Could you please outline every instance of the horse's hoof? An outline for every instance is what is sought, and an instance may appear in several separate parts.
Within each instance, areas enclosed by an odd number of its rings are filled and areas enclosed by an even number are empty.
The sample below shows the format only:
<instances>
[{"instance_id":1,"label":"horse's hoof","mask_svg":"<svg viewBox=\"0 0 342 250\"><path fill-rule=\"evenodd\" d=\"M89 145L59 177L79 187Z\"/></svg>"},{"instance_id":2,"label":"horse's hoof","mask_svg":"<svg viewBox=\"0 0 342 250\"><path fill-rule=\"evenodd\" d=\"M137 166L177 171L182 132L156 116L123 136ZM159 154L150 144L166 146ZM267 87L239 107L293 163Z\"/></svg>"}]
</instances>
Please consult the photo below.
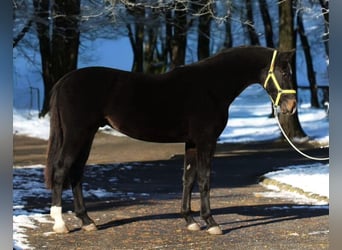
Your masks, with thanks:
<instances>
[{"instance_id":1,"label":"horse's hoof","mask_svg":"<svg viewBox=\"0 0 342 250\"><path fill-rule=\"evenodd\" d=\"M190 231L199 231L200 229L200 225L198 223L194 222L192 223L188 225L187 224L187 229Z\"/></svg>"},{"instance_id":2,"label":"horse's hoof","mask_svg":"<svg viewBox=\"0 0 342 250\"><path fill-rule=\"evenodd\" d=\"M62 234L69 233L69 231L67 227L66 228L65 224L60 224L62 225L55 225L53 226L53 230L55 233Z\"/></svg>"},{"instance_id":3,"label":"horse's hoof","mask_svg":"<svg viewBox=\"0 0 342 250\"><path fill-rule=\"evenodd\" d=\"M209 227L211 228L207 229L207 232L211 235L222 235L223 233L220 227L218 226L212 226L214 227Z\"/></svg>"},{"instance_id":4,"label":"horse's hoof","mask_svg":"<svg viewBox=\"0 0 342 250\"><path fill-rule=\"evenodd\" d=\"M97 230L97 226L93 223L91 223L91 224L83 226L82 227L83 230L86 231L96 231Z\"/></svg>"}]
</instances>

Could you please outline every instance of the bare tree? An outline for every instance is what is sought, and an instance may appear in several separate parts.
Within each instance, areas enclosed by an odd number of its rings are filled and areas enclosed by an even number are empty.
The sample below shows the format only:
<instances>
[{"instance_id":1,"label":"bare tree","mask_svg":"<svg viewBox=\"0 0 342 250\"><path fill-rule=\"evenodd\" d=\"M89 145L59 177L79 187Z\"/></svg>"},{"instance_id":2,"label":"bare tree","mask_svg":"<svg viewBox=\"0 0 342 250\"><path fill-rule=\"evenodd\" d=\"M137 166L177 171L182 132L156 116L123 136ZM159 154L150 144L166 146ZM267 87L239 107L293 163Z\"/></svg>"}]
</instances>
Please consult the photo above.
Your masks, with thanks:
<instances>
[{"instance_id":1,"label":"bare tree","mask_svg":"<svg viewBox=\"0 0 342 250\"><path fill-rule=\"evenodd\" d=\"M197 52L198 60L200 60L209 57L210 53L210 33L211 29L210 26L212 18L212 5L211 1L204 0L200 0L192 4L195 6L193 8L199 17L198 20L198 39Z\"/></svg>"},{"instance_id":2,"label":"bare tree","mask_svg":"<svg viewBox=\"0 0 342 250\"><path fill-rule=\"evenodd\" d=\"M80 0L55 0L54 2L47 0L34 0L35 18L39 42L42 65L42 75L44 83L44 100L42 109L40 112L39 116L45 116L49 110L50 91L59 78L70 71L77 68L79 37L78 20L80 12Z\"/></svg>"},{"instance_id":3,"label":"bare tree","mask_svg":"<svg viewBox=\"0 0 342 250\"><path fill-rule=\"evenodd\" d=\"M143 46L144 40L145 26L143 22L145 15L145 10L144 6L140 6L132 5L136 7L128 7L128 13L129 13L135 17L135 22L132 24L127 24L128 34L128 36L130 40L133 52L133 60L132 71L137 72L142 72L144 71L143 64ZM132 1L133 4L136 1Z\"/></svg>"},{"instance_id":4,"label":"bare tree","mask_svg":"<svg viewBox=\"0 0 342 250\"><path fill-rule=\"evenodd\" d=\"M279 16L280 21L279 32L279 51L285 51L292 50L296 48L296 42L295 38L296 36L294 30L294 25L293 10L294 4L292 0L285 0L279 3ZM291 116L279 114L279 121L289 138L307 138L307 137L302 128L299 121L298 117L298 113L297 111ZM292 68L293 75L292 79L293 84L292 88L297 90L296 71L296 62L295 57L293 57Z\"/></svg>"},{"instance_id":5,"label":"bare tree","mask_svg":"<svg viewBox=\"0 0 342 250\"><path fill-rule=\"evenodd\" d=\"M310 87L311 97L311 106L318 108L321 105L319 105L317 89L317 83L311 54L310 45L308 39L305 33L305 30L303 20L303 15L302 10L299 10L299 12L297 15L297 23L298 27L297 29L301 42L306 62L307 74Z\"/></svg>"},{"instance_id":6,"label":"bare tree","mask_svg":"<svg viewBox=\"0 0 342 250\"><path fill-rule=\"evenodd\" d=\"M259 38L255 29L254 25L254 21L252 7L252 1L250 0L246 0L247 18L247 19L245 22L246 26L250 39L250 44L253 45L260 45Z\"/></svg>"},{"instance_id":7,"label":"bare tree","mask_svg":"<svg viewBox=\"0 0 342 250\"><path fill-rule=\"evenodd\" d=\"M269 47L274 48L273 35L273 30L270 15L268 9L268 5L266 0L259 0L259 6L260 10L264 25L265 34L266 42L266 46Z\"/></svg>"},{"instance_id":8,"label":"bare tree","mask_svg":"<svg viewBox=\"0 0 342 250\"><path fill-rule=\"evenodd\" d=\"M13 6L13 10L14 28L17 28L16 21L16 20L20 19L20 21L24 23L23 27L21 27L14 31L14 36L12 44L14 49L18 44L30 30L32 26L33 22L33 17L27 14L28 13L30 12L29 9L28 3L26 1L18 2L14 0L12 2ZM22 13L26 13L25 18L22 18L21 15ZM19 18L17 12L19 12Z\"/></svg>"},{"instance_id":9,"label":"bare tree","mask_svg":"<svg viewBox=\"0 0 342 250\"><path fill-rule=\"evenodd\" d=\"M180 65L184 65L185 63L186 48L187 40L187 3L185 2L176 2L174 13L173 24L174 22L173 29L173 34L171 42L172 55L171 56L171 66L169 67L173 68Z\"/></svg>"},{"instance_id":10,"label":"bare tree","mask_svg":"<svg viewBox=\"0 0 342 250\"><path fill-rule=\"evenodd\" d=\"M321 7L324 19L325 20L324 25L325 29L325 33L323 36L324 45L325 45L326 54L329 56L329 42L328 44L329 38L329 0L319 0Z\"/></svg>"},{"instance_id":11,"label":"bare tree","mask_svg":"<svg viewBox=\"0 0 342 250\"><path fill-rule=\"evenodd\" d=\"M227 20L225 26L225 34L224 47L227 48L231 48L233 45L232 28L231 16L232 10L232 5L231 1L228 1L227 4L227 13L229 13L228 17L227 15Z\"/></svg>"}]
</instances>

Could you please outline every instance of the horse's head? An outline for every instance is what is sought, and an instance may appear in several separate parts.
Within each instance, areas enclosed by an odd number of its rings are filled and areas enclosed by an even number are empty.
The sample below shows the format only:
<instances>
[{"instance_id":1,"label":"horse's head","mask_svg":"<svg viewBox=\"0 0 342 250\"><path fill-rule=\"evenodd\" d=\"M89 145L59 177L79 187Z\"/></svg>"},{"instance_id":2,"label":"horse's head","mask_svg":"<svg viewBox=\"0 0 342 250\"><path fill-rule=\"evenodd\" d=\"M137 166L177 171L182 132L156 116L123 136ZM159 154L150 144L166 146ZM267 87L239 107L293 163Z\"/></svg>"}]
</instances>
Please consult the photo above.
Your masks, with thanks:
<instances>
[{"instance_id":1,"label":"horse's head","mask_svg":"<svg viewBox=\"0 0 342 250\"><path fill-rule=\"evenodd\" d=\"M271 60L264 77L264 87L270 96L274 106L276 109L284 114L293 114L296 110L296 91L293 89L291 60L294 53L294 51L288 52L278 52L275 50Z\"/></svg>"}]
</instances>

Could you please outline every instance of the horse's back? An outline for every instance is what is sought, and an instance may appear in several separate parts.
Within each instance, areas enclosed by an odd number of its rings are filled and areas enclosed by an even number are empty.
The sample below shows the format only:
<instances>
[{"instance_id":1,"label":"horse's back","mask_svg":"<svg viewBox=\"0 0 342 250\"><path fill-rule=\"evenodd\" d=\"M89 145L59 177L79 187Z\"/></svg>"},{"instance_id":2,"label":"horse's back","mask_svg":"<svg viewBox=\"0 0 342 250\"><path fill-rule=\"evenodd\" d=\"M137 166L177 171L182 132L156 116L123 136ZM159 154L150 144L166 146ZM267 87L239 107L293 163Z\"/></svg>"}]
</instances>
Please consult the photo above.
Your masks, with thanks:
<instances>
[{"instance_id":1,"label":"horse's back","mask_svg":"<svg viewBox=\"0 0 342 250\"><path fill-rule=\"evenodd\" d=\"M79 126L101 126L108 124L129 136L139 139L149 141L182 141L184 136L184 126L185 128L184 116L185 104L184 102L185 90L177 88L177 84L166 75L161 75L157 76L130 72L110 68L100 67L89 67L73 71L61 78L54 88L51 107L58 109L59 114L65 123L72 124L79 124ZM65 127L76 127L68 125Z\"/></svg>"}]
</instances>

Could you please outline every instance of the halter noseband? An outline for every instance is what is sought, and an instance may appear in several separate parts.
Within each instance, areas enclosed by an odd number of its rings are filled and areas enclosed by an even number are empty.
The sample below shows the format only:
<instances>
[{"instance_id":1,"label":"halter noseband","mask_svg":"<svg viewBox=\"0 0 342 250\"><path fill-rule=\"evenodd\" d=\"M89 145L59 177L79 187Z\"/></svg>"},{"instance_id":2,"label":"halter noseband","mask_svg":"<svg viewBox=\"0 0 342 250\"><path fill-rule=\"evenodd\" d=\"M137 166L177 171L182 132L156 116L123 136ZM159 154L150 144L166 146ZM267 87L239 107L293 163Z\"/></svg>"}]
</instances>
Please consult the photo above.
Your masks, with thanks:
<instances>
[{"instance_id":1,"label":"halter noseband","mask_svg":"<svg viewBox=\"0 0 342 250\"><path fill-rule=\"evenodd\" d=\"M282 94L295 94L296 92L296 90L292 89L282 89L280 86L274 73L274 69L275 59L277 54L277 50L274 50L274 51L270 67L268 73L268 75L265 80L264 85L265 90L266 88L268 83L271 78L278 92L277 95L275 102L271 96L271 99L274 105L275 106L277 107L278 105Z\"/></svg>"}]
</instances>

